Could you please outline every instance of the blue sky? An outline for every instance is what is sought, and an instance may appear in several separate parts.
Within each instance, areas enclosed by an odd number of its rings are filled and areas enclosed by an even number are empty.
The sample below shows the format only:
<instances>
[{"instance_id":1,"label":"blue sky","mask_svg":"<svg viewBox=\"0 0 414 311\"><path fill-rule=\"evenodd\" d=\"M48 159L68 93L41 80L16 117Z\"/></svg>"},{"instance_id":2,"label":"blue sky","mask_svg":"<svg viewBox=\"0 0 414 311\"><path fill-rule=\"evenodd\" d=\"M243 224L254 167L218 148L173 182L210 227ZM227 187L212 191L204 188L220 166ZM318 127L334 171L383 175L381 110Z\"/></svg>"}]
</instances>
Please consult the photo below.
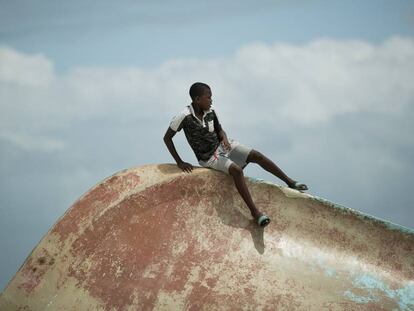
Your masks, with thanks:
<instances>
[{"instance_id":1,"label":"blue sky","mask_svg":"<svg viewBox=\"0 0 414 311\"><path fill-rule=\"evenodd\" d=\"M110 1L68 2L44 1L1 1L0 24L2 43L13 47L23 52L45 54L53 60L58 71L81 65L129 66L133 65L143 67L154 66L172 58L205 58L230 56L240 46L256 41L271 43L278 41L292 43L303 43L315 38L326 37L341 39L364 39L375 43L395 34L412 36L414 29L414 9L411 1L311 1L240 1L207 1L175 1L175 5L166 6L163 1L128 1L114 2Z\"/></svg>"},{"instance_id":2,"label":"blue sky","mask_svg":"<svg viewBox=\"0 0 414 311\"><path fill-rule=\"evenodd\" d=\"M266 154L291 176L310 185L310 193L378 217L409 227L414 228L414 200L410 194L414 178L414 124L414 3L410 1L263 1L176 1L168 6L162 1L81 1L61 2L43 1L0 1L0 249L5 250L0 256L0 288L4 287L39 240L76 199L102 179L122 169L149 163L174 162L161 139L173 115L189 104L188 89L192 82L203 81L212 87L214 104L224 128L229 136ZM196 165L194 156L182 133L173 139L182 158ZM280 180L254 166L248 166L244 174L283 184Z\"/></svg>"}]
</instances>

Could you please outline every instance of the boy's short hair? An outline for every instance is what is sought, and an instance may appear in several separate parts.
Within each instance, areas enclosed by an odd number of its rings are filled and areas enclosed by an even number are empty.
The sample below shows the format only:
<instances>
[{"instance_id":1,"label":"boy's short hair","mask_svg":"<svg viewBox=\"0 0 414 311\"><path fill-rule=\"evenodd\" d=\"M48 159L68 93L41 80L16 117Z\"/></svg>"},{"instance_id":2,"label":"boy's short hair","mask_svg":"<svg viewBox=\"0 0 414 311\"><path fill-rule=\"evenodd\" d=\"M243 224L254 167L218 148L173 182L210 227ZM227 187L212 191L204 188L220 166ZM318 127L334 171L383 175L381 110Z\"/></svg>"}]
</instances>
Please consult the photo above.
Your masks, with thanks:
<instances>
[{"instance_id":1,"label":"boy's short hair","mask_svg":"<svg viewBox=\"0 0 414 311\"><path fill-rule=\"evenodd\" d=\"M201 96L204 94L204 90L206 89L210 90L210 88L207 84L200 82L195 82L190 88L189 92L191 99L192 97L193 102L194 100L197 96Z\"/></svg>"}]
</instances>

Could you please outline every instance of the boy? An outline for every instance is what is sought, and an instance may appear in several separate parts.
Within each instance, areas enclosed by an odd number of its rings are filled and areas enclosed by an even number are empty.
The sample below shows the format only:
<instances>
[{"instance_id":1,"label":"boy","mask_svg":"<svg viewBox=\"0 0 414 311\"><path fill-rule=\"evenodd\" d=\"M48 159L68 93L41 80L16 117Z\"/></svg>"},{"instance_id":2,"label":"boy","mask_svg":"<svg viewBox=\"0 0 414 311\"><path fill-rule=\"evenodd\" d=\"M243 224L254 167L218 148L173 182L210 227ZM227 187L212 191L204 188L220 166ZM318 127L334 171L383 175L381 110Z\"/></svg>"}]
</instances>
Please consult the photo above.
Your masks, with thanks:
<instances>
[{"instance_id":1,"label":"boy","mask_svg":"<svg viewBox=\"0 0 414 311\"><path fill-rule=\"evenodd\" d=\"M189 92L192 99L192 103L174 117L164 137L164 141L177 164L184 171L190 173L194 167L189 163L185 162L179 157L172 140L174 135L183 128L188 142L193 150L199 163L201 166L219 170L227 174L231 175L238 191L249 208L252 215L259 226L264 227L269 224L270 218L259 211L252 200L251 196L244 179L243 170L246 165L251 162L256 163L285 182L291 188L296 189L301 191L308 190L307 186L303 184L299 184L284 173L270 160L257 151L228 138L220 124L215 111L212 107L212 93L210 87L206 84L198 82L192 85Z\"/></svg>"}]
</instances>

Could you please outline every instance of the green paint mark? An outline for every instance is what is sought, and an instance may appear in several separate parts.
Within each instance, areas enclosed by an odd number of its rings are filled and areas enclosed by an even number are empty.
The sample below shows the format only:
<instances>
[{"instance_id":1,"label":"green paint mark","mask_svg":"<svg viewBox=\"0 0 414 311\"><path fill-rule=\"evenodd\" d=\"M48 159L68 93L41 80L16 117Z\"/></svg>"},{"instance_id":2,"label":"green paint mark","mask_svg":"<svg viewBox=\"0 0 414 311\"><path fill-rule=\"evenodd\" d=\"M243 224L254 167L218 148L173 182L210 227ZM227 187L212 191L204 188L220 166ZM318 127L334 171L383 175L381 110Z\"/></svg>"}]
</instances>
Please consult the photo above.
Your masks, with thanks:
<instances>
[{"instance_id":1,"label":"green paint mark","mask_svg":"<svg viewBox=\"0 0 414 311\"><path fill-rule=\"evenodd\" d=\"M344 292L344 296L355 302L362 304L364 304L374 301L379 301L374 299L376 298L372 297L367 297L355 295L355 294L348 290Z\"/></svg>"},{"instance_id":2,"label":"green paint mark","mask_svg":"<svg viewBox=\"0 0 414 311\"><path fill-rule=\"evenodd\" d=\"M406 282L404 286L396 290L390 289L389 285L385 283L381 280L371 275L367 274L363 274L356 277L353 281L353 285L358 288L367 291L367 296L355 295L352 291L348 290L344 292L344 296L345 296L353 301L360 303L367 303L371 301L379 302L380 298L379 291L396 302L399 306L399 310L414 310L414 282L412 281Z\"/></svg>"}]
</instances>

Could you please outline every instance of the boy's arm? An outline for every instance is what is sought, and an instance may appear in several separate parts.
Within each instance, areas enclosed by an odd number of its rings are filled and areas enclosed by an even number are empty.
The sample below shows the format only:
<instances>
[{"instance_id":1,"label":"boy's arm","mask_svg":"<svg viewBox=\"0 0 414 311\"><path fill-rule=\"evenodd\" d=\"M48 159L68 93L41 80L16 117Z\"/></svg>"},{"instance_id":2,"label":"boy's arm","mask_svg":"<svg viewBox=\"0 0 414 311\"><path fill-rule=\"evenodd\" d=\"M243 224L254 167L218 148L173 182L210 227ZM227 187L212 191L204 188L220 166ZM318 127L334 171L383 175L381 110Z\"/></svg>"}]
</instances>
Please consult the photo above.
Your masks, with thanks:
<instances>
[{"instance_id":1,"label":"boy's arm","mask_svg":"<svg viewBox=\"0 0 414 311\"><path fill-rule=\"evenodd\" d=\"M226 134L222 128L218 134L219 139L222 144L224 145L225 149L230 150L231 148L231 147Z\"/></svg>"},{"instance_id":2,"label":"boy's arm","mask_svg":"<svg viewBox=\"0 0 414 311\"><path fill-rule=\"evenodd\" d=\"M178 154L175 147L173 142L172 139L176 132L169 127L166 132L164 136L164 141L168 149L175 160L177 164L177 166L181 168L183 171L187 172L191 172L193 168L191 164L183 161L182 160Z\"/></svg>"},{"instance_id":3,"label":"boy's arm","mask_svg":"<svg viewBox=\"0 0 414 311\"><path fill-rule=\"evenodd\" d=\"M227 136L224 130L222 128L218 134L219 139L221 142L224 138L227 139Z\"/></svg>"},{"instance_id":4,"label":"boy's arm","mask_svg":"<svg viewBox=\"0 0 414 311\"><path fill-rule=\"evenodd\" d=\"M217 115L216 111L214 109L214 127L220 142L221 143L222 143L225 148L226 149L230 150L231 147L226 134L224 130L223 130L219 121Z\"/></svg>"}]
</instances>

